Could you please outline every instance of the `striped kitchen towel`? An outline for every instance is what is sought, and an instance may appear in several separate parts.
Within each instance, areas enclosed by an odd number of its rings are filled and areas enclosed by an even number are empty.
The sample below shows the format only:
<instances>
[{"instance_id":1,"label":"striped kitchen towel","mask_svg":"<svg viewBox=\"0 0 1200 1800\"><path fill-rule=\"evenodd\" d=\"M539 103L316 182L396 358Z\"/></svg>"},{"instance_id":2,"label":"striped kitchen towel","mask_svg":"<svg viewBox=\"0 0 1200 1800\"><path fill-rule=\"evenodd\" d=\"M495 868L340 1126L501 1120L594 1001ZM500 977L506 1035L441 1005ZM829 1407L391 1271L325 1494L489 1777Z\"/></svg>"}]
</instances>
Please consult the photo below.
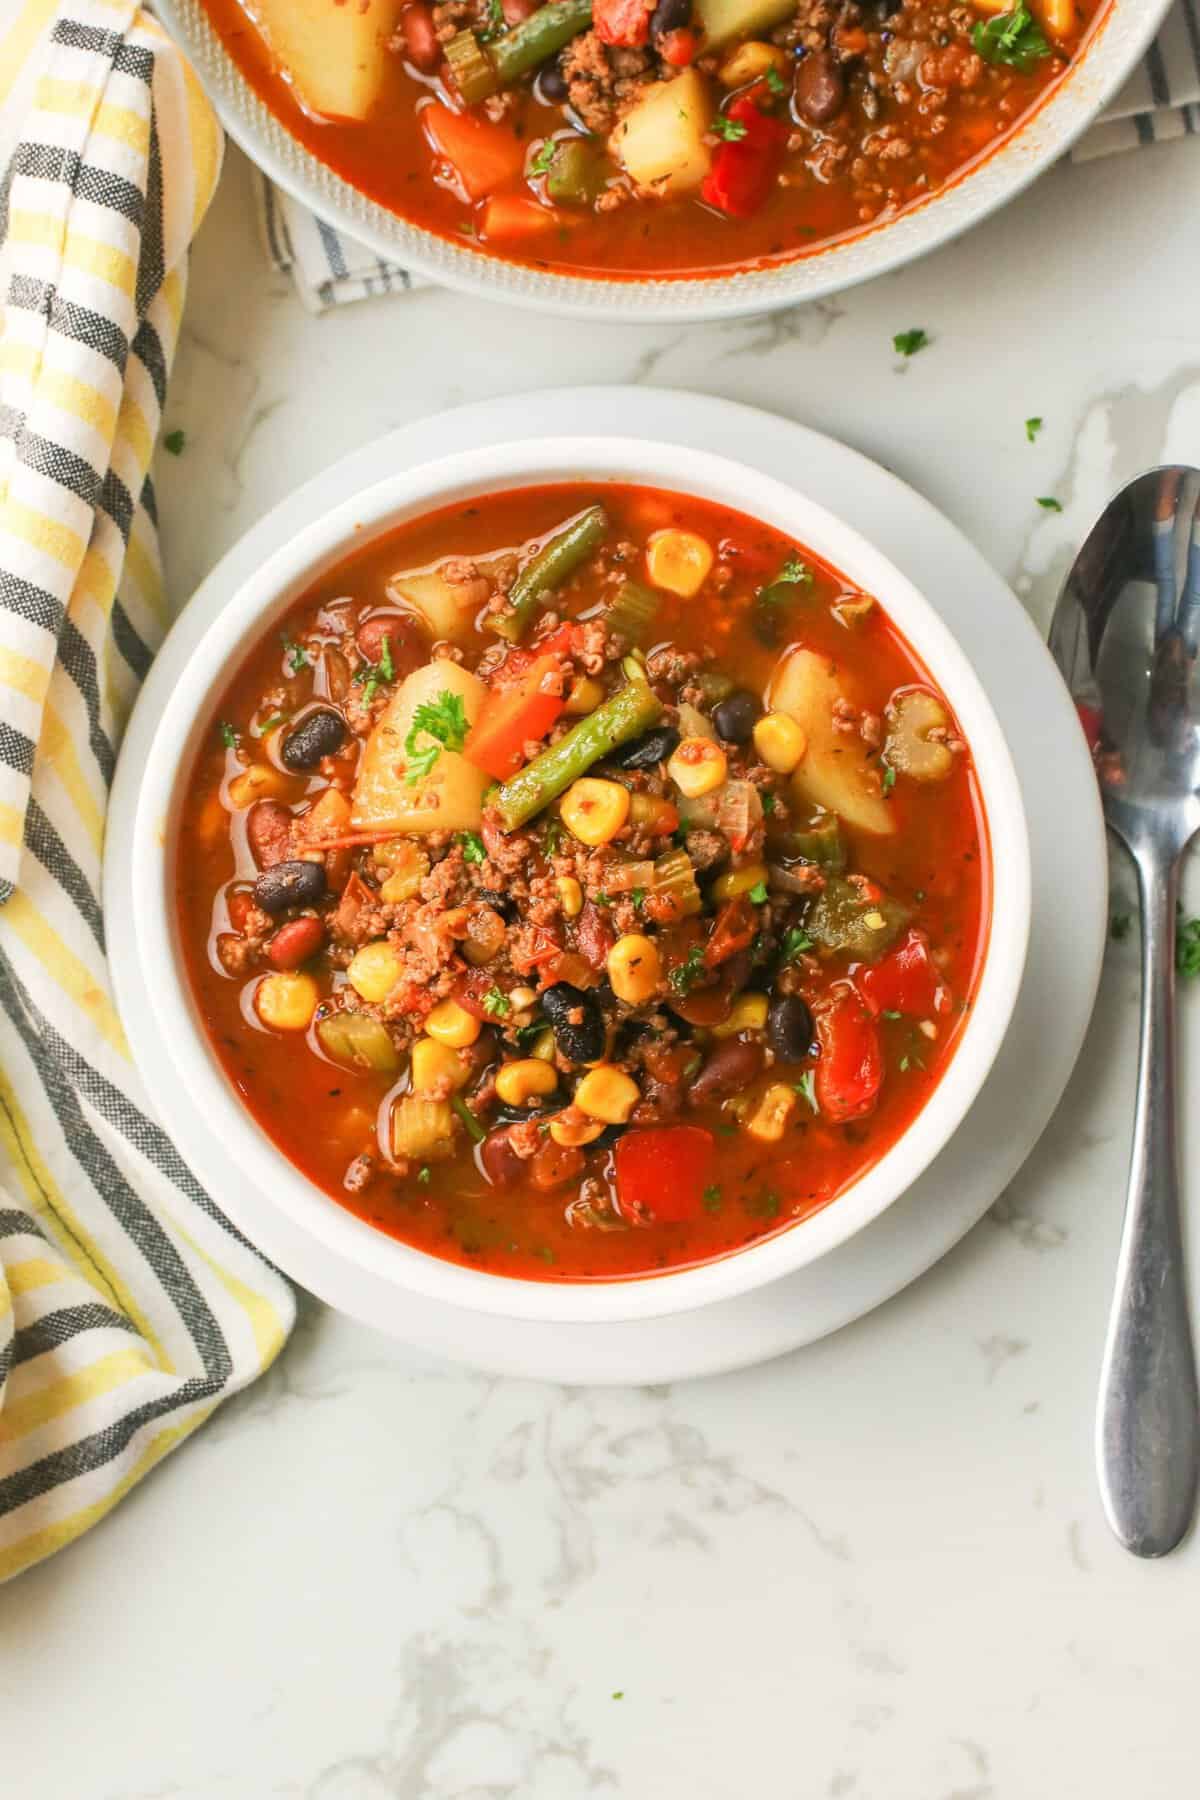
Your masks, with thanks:
<instances>
[{"instance_id":1,"label":"striped kitchen towel","mask_svg":"<svg viewBox=\"0 0 1200 1800\"><path fill-rule=\"evenodd\" d=\"M1121 150L1200 133L1200 0L1177 0L1141 66L1107 110L1071 151L1071 161L1086 161ZM385 260L314 215L301 203L262 176L257 177L260 220L268 254L278 269L291 273L300 299L315 313L355 300L431 285Z\"/></svg>"},{"instance_id":2,"label":"striped kitchen towel","mask_svg":"<svg viewBox=\"0 0 1200 1800\"><path fill-rule=\"evenodd\" d=\"M184 301L187 249L216 186L223 146L214 118L183 58L133 0L8 0L0 27L0 1580L72 1540L278 1353L294 1314L288 1287L221 1215L156 1123L116 1014L106 967L100 881L107 795L122 726L166 624L149 468Z\"/></svg>"}]
</instances>

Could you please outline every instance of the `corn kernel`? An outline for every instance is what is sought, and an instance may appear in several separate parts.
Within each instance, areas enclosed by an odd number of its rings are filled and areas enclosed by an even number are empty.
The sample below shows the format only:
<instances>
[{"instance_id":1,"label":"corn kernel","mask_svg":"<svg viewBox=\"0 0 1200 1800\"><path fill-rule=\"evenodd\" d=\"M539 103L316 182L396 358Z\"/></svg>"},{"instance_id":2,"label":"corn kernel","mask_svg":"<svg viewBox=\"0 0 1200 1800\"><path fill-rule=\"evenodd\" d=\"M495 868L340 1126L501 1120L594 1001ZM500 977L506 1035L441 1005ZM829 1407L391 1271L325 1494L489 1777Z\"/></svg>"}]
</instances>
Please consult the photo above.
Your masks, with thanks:
<instances>
[{"instance_id":1,"label":"corn kernel","mask_svg":"<svg viewBox=\"0 0 1200 1800\"><path fill-rule=\"evenodd\" d=\"M684 737L666 764L668 773L674 783L687 798L697 798L713 791L724 783L727 773L727 759L724 751L712 740L702 737Z\"/></svg>"},{"instance_id":2,"label":"corn kernel","mask_svg":"<svg viewBox=\"0 0 1200 1800\"><path fill-rule=\"evenodd\" d=\"M502 1102L508 1105L518 1106L535 1097L543 1097L553 1092L558 1083L557 1073L553 1066L540 1058L529 1057L504 1064L497 1073L495 1081L496 1092Z\"/></svg>"},{"instance_id":3,"label":"corn kernel","mask_svg":"<svg viewBox=\"0 0 1200 1800\"><path fill-rule=\"evenodd\" d=\"M879 931L886 928L886 920L882 912L875 910L864 914L863 923L868 929L874 931Z\"/></svg>"},{"instance_id":4,"label":"corn kernel","mask_svg":"<svg viewBox=\"0 0 1200 1800\"><path fill-rule=\"evenodd\" d=\"M764 1143L776 1143L781 1140L797 1105L796 1095L790 1087L781 1083L775 1083L766 1090L754 1111L746 1121L746 1130L757 1140Z\"/></svg>"},{"instance_id":5,"label":"corn kernel","mask_svg":"<svg viewBox=\"0 0 1200 1800\"><path fill-rule=\"evenodd\" d=\"M592 847L600 846L612 840L625 824L629 814L630 796L628 789L617 783L595 778L584 777L575 781L567 790L561 802L561 816L569 831L580 841Z\"/></svg>"},{"instance_id":6,"label":"corn kernel","mask_svg":"<svg viewBox=\"0 0 1200 1800\"><path fill-rule=\"evenodd\" d=\"M375 853L376 860L390 871L381 887L381 897L386 903L397 904L412 898L418 894L422 880L429 873L430 865L429 857L410 843L400 839L397 843L380 846ZM386 858L380 856L382 851L386 853Z\"/></svg>"},{"instance_id":7,"label":"corn kernel","mask_svg":"<svg viewBox=\"0 0 1200 1800\"><path fill-rule=\"evenodd\" d=\"M766 1023L768 1003L765 993L747 992L735 999L727 1020L711 1028L713 1036L719 1039L731 1037L748 1030L762 1030Z\"/></svg>"},{"instance_id":8,"label":"corn kernel","mask_svg":"<svg viewBox=\"0 0 1200 1800\"><path fill-rule=\"evenodd\" d=\"M319 990L311 975L295 972L268 974L258 985L254 997L255 1008L261 1020L270 1028L283 1031L305 1031L310 1023L319 999Z\"/></svg>"},{"instance_id":9,"label":"corn kernel","mask_svg":"<svg viewBox=\"0 0 1200 1800\"><path fill-rule=\"evenodd\" d=\"M638 1084L622 1071L610 1065L598 1065L590 1070L579 1083L575 1091L575 1105L591 1117L607 1124L621 1124L626 1123L639 1098Z\"/></svg>"},{"instance_id":10,"label":"corn kernel","mask_svg":"<svg viewBox=\"0 0 1200 1800\"><path fill-rule=\"evenodd\" d=\"M553 1064L556 1054L556 1042L552 1028L547 1028L540 1033L531 1046L530 1056Z\"/></svg>"},{"instance_id":11,"label":"corn kernel","mask_svg":"<svg viewBox=\"0 0 1200 1800\"><path fill-rule=\"evenodd\" d=\"M749 892L761 883L766 883L768 872L764 863L756 861L722 873L713 883L712 892L715 899L724 901Z\"/></svg>"},{"instance_id":12,"label":"corn kernel","mask_svg":"<svg viewBox=\"0 0 1200 1800\"><path fill-rule=\"evenodd\" d=\"M734 89L764 78L768 69L773 68L782 75L786 73L788 58L781 48L756 40L749 40L737 46L720 66L719 79L724 87Z\"/></svg>"},{"instance_id":13,"label":"corn kernel","mask_svg":"<svg viewBox=\"0 0 1200 1800\"><path fill-rule=\"evenodd\" d=\"M801 727L787 714L777 711L769 711L756 722L753 731L754 747L761 761L773 770L782 774L791 773L803 758L807 748L807 739Z\"/></svg>"},{"instance_id":14,"label":"corn kernel","mask_svg":"<svg viewBox=\"0 0 1200 1800\"><path fill-rule=\"evenodd\" d=\"M561 876L556 879L556 886L559 898L564 914L568 919L577 917L582 910L583 900L582 888L578 880L570 876Z\"/></svg>"},{"instance_id":15,"label":"corn kernel","mask_svg":"<svg viewBox=\"0 0 1200 1800\"><path fill-rule=\"evenodd\" d=\"M441 1043L456 1048L472 1045L479 1037L482 1027L481 1021L451 998L436 1005L425 1019L425 1029L429 1036Z\"/></svg>"},{"instance_id":16,"label":"corn kernel","mask_svg":"<svg viewBox=\"0 0 1200 1800\"><path fill-rule=\"evenodd\" d=\"M383 1001L397 984L403 971L401 960L394 948L383 939L363 946L356 952L347 969L348 980L362 998L371 1004Z\"/></svg>"},{"instance_id":17,"label":"corn kernel","mask_svg":"<svg viewBox=\"0 0 1200 1800\"><path fill-rule=\"evenodd\" d=\"M685 598L694 597L706 580L714 561L712 547L697 534L675 528L670 528L653 534L647 547L646 566L649 578L655 586Z\"/></svg>"},{"instance_id":18,"label":"corn kernel","mask_svg":"<svg viewBox=\"0 0 1200 1800\"><path fill-rule=\"evenodd\" d=\"M549 1132L552 1139L562 1147L581 1147L592 1142L603 1133L606 1127L601 1120L590 1118L573 1104L549 1122Z\"/></svg>"},{"instance_id":19,"label":"corn kernel","mask_svg":"<svg viewBox=\"0 0 1200 1800\"><path fill-rule=\"evenodd\" d=\"M592 677L584 676L576 680L568 691L564 709L568 715L580 716L592 713L605 697L605 691L601 683Z\"/></svg>"},{"instance_id":20,"label":"corn kernel","mask_svg":"<svg viewBox=\"0 0 1200 1800\"><path fill-rule=\"evenodd\" d=\"M228 792L230 803L236 810L244 810L261 798L285 798L290 792L290 778L281 771L267 764L253 764L230 781Z\"/></svg>"},{"instance_id":21,"label":"corn kernel","mask_svg":"<svg viewBox=\"0 0 1200 1800\"><path fill-rule=\"evenodd\" d=\"M634 1006L644 1003L656 992L661 976L661 961L657 947L649 938L639 933L627 933L617 940L607 956L607 973L614 992L621 1001Z\"/></svg>"},{"instance_id":22,"label":"corn kernel","mask_svg":"<svg viewBox=\"0 0 1200 1800\"><path fill-rule=\"evenodd\" d=\"M423 1037L414 1044L411 1059L411 1091L417 1095L435 1095L447 1088L453 1092L465 1086L470 1077L470 1069L454 1048L429 1037Z\"/></svg>"},{"instance_id":23,"label":"corn kernel","mask_svg":"<svg viewBox=\"0 0 1200 1800\"><path fill-rule=\"evenodd\" d=\"M527 986L520 986L512 988L509 992L508 998L513 1009L517 1011L524 1011L534 1006L538 998L536 990Z\"/></svg>"},{"instance_id":24,"label":"corn kernel","mask_svg":"<svg viewBox=\"0 0 1200 1800\"><path fill-rule=\"evenodd\" d=\"M675 830L680 822L677 808L670 802L661 797L641 792L637 792L631 795L630 820L633 824L646 826L657 835L667 835Z\"/></svg>"}]
</instances>

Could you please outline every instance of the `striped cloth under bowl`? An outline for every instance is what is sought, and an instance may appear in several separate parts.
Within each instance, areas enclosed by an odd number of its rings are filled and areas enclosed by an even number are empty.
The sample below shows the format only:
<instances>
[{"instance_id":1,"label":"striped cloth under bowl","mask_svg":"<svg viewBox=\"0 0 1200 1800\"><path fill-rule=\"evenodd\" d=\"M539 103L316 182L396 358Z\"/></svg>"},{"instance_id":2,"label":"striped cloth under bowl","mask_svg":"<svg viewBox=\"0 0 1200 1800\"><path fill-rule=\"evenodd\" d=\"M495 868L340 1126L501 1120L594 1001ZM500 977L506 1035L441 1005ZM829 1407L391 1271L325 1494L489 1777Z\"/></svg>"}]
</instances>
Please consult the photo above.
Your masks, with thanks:
<instances>
[{"instance_id":1,"label":"striped cloth under bowl","mask_svg":"<svg viewBox=\"0 0 1200 1800\"><path fill-rule=\"evenodd\" d=\"M277 1354L293 1320L293 1297L283 1281L221 1215L154 1120L115 1011L106 965L100 882L108 788L123 724L169 618L160 573L150 466L183 308L188 247L213 193L221 162L222 136L189 67L133 0L7 0L0 11L0 1580L69 1542Z\"/></svg>"},{"instance_id":2,"label":"striped cloth under bowl","mask_svg":"<svg viewBox=\"0 0 1200 1800\"><path fill-rule=\"evenodd\" d=\"M1081 162L1119 151L1200 132L1200 0L1177 0L1141 66L1101 117L1073 148L1070 159ZM365 298L394 294L429 284L423 279L384 259L313 214L308 208L260 175L258 187L260 222L268 255L280 271L290 272L302 302L315 313Z\"/></svg>"}]
</instances>

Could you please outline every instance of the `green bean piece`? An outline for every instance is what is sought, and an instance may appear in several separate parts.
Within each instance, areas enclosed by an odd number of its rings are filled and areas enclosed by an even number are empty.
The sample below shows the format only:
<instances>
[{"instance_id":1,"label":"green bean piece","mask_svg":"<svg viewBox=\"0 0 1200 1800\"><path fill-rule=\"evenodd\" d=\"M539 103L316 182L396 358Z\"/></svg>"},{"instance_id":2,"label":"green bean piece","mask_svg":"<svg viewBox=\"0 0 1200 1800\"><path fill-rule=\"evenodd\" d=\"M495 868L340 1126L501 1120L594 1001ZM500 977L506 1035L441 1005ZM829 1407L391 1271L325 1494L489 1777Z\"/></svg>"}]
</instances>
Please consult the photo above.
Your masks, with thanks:
<instances>
[{"instance_id":1,"label":"green bean piece","mask_svg":"<svg viewBox=\"0 0 1200 1800\"><path fill-rule=\"evenodd\" d=\"M468 29L461 30L446 44L445 55L454 81L464 102L471 107L524 75L554 55L592 22L592 0L551 0L514 28L489 42L483 43L475 32Z\"/></svg>"},{"instance_id":2,"label":"green bean piece","mask_svg":"<svg viewBox=\"0 0 1200 1800\"><path fill-rule=\"evenodd\" d=\"M577 137L559 140L552 157L546 177L546 196L557 203L585 207L592 204L606 185L607 172L605 158L597 146L589 140Z\"/></svg>"},{"instance_id":3,"label":"green bean piece","mask_svg":"<svg viewBox=\"0 0 1200 1800\"><path fill-rule=\"evenodd\" d=\"M561 794L575 780L619 746L639 736L660 718L664 707L650 687L642 682L629 682L578 723L556 744L550 747L502 785L495 802L506 830L514 831Z\"/></svg>"},{"instance_id":4,"label":"green bean piece","mask_svg":"<svg viewBox=\"0 0 1200 1800\"><path fill-rule=\"evenodd\" d=\"M604 509L597 505L574 517L548 539L518 574L508 595L509 609L493 619L494 630L511 642L519 642L533 621L544 596L562 585L599 545L607 533L610 524Z\"/></svg>"}]
</instances>

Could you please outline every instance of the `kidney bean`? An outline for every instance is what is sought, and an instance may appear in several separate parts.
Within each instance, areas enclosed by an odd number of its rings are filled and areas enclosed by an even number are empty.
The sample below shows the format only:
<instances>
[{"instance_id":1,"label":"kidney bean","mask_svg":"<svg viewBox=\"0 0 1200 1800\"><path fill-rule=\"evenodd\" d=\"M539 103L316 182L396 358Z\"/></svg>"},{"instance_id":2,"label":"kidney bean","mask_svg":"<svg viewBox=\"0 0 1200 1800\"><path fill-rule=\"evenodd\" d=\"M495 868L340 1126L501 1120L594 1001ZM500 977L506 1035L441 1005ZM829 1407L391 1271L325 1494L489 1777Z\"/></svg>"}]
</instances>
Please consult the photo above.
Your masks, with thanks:
<instances>
[{"instance_id":1,"label":"kidney bean","mask_svg":"<svg viewBox=\"0 0 1200 1800\"><path fill-rule=\"evenodd\" d=\"M732 1038L721 1043L712 1053L688 1092L689 1103L698 1105L720 1100L745 1088L760 1072L764 1059L764 1048L757 1041Z\"/></svg>"},{"instance_id":2,"label":"kidney bean","mask_svg":"<svg viewBox=\"0 0 1200 1800\"><path fill-rule=\"evenodd\" d=\"M255 904L255 895L248 889L239 889L228 895L226 904L230 923L234 931L240 935L244 933L249 920L249 916Z\"/></svg>"},{"instance_id":3,"label":"kidney bean","mask_svg":"<svg viewBox=\"0 0 1200 1800\"><path fill-rule=\"evenodd\" d=\"M388 637L390 655L397 675L409 672L427 658L417 639L412 621L402 614L394 612L381 612L373 614L359 626L355 640L360 653L373 664L377 664L382 657L384 636Z\"/></svg>"},{"instance_id":4,"label":"kidney bean","mask_svg":"<svg viewBox=\"0 0 1200 1800\"><path fill-rule=\"evenodd\" d=\"M256 802L247 816L247 837L250 849L259 867L265 869L283 860L289 852L292 821L292 813L280 802L268 799Z\"/></svg>"},{"instance_id":5,"label":"kidney bean","mask_svg":"<svg viewBox=\"0 0 1200 1800\"><path fill-rule=\"evenodd\" d=\"M810 123L819 125L828 122L841 110L846 98L845 80L842 71L830 49L818 49L808 53L799 64L794 84L794 100L797 112Z\"/></svg>"},{"instance_id":6,"label":"kidney bean","mask_svg":"<svg viewBox=\"0 0 1200 1800\"><path fill-rule=\"evenodd\" d=\"M494 1185L503 1187L514 1184L522 1179L524 1171L524 1161L513 1148L507 1129L500 1129L490 1133L479 1148L479 1160L486 1178Z\"/></svg>"},{"instance_id":7,"label":"kidney bean","mask_svg":"<svg viewBox=\"0 0 1200 1800\"><path fill-rule=\"evenodd\" d=\"M266 946L266 958L275 969L287 971L297 969L320 949L325 939L325 928L322 920L309 914L282 925Z\"/></svg>"},{"instance_id":8,"label":"kidney bean","mask_svg":"<svg viewBox=\"0 0 1200 1800\"><path fill-rule=\"evenodd\" d=\"M582 1151L578 1148L559 1145L549 1138L530 1160L529 1173L534 1186L543 1191L549 1191L562 1186L581 1175L585 1166L585 1159Z\"/></svg>"},{"instance_id":9,"label":"kidney bean","mask_svg":"<svg viewBox=\"0 0 1200 1800\"><path fill-rule=\"evenodd\" d=\"M771 1001L766 1022L766 1038L769 1046L780 1059L790 1062L798 1062L806 1056L814 1040L814 1023L809 1007L799 995L780 995Z\"/></svg>"},{"instance_id":10,"label":"kidney bean","mask_svg":"<svg viewBox=\"0 0 1200 1800\"><path fill-rule=\"evenodd\" d=\"M601 970L605 967L608 955L615 941L615 931L605 912L589 900L581 912L577 927L577 947L593 969Z\"/></svg>"},{"instance_id":11,"label":"kidney bean","mask_svg":"<svg viewBox=\"0 0 1200 1800\"><path fill-rule=\"evenodd\" d=\"M437 37L432 8L421 0L414 0L413 4L406 5L401 12L400 23L409 62L423 72L430 73L437 68L442 58L442 49Z\"/></svg>"},{"instance_id":12,"label":"kidney bean","mask_svg":"<svg viewBox=\"0 0 1200 1800\"><path fill-rule=\"evenodd\" d=\"M328 708L317 708L306 713L296 726L284 736L280 750L281 761L291 770L302 771L313 769L324 757L336 755L346 738L346 725L340 714Z\"/></svg>"},{"instance_id":13,"label":"kidney bean","mask_svg":"<svg viewBox=\"0 0 1200 1800\"><path fill-rule=\"evenodd\" d=\"M326 876L323 863L300 860L275 863L257 878L254 887L254 899L258 906L270 914L282 912L288 908L313 905L325 896Z\"/></svg>"}]
</instances>

